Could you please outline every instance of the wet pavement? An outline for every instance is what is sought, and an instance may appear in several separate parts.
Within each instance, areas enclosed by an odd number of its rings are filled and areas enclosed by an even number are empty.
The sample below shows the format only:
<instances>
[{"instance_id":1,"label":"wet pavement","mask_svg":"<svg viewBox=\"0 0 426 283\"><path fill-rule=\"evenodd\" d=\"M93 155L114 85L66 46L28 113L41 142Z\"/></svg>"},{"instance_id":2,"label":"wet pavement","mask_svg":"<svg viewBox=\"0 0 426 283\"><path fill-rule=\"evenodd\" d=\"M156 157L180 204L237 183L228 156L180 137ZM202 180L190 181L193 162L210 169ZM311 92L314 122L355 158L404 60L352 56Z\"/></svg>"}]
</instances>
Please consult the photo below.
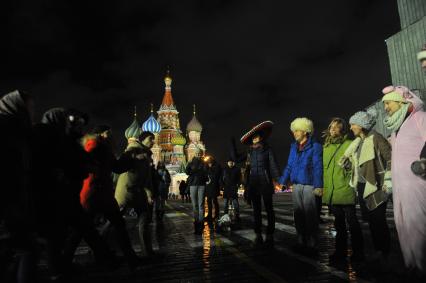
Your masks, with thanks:
<instances>
[{"instance_id":1,"label":"wet pavement","mask_svg":"<svg viewBox=\"0 0 426 283\"><path fill-rule=\"evenodd\" d=\"M252 229L252 209L241 200L241 221L230 230L220 232L216 224L205 224L202 235L194 235L190 203L183 203L179 200L170 200L164 219L161 223L153 222L154 239L154 249L158 254L152 258L143 257L144 262L140 270L130 272L125 264L114 270L105 270L93 264L93 256L84 243L78 249L76 259L78 266L73 274L72 282L207 282L400 282L404 281L405 273L395 231L391 204L388 205L387 216L392 235L392 252L388 261L374 260L374 252L367 223L361 222L365 243L366 261L355 264L347 262L338 266L331 265L328 258L334 251L334 243L335 231L333 227L333 217L328 214L328 209L324 206L322 218L324 223L320 224L320 242L318 255L311 256L298 252L292 248L296 243L296 233L292 214L291 193L282 193L274 195L274 203L276 218L275 244L273 248L256 247L253 242L255 235ZM129 231L136 251L140 251L134 217L127 217ZM39 266L41 270L46 269L46 265L42 262ZM221 213L224 201L220 200ZM265 225L267 215L263 215Z\"/></svg>"}]
</instances>

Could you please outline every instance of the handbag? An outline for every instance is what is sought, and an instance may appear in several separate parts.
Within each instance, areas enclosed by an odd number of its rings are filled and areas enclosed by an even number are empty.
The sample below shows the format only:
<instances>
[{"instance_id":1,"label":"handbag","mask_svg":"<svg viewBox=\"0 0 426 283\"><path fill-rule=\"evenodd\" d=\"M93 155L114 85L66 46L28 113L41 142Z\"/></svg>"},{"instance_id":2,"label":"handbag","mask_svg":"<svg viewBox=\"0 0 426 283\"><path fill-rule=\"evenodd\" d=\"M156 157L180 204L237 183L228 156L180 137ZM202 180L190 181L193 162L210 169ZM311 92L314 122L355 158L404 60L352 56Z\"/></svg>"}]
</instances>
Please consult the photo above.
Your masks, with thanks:
<instances>
[{"instance_id":1,"label":"handbag","mask_svg":"<svg viewBox=\"0 0 426 283\"><path fill-rule=\"evenodd\" d=\"M371 194L366 198L365 199L365 204L367 208L371 211L375 209L382 204L388 201L388 195L382 190L380 189Z\"/></svg>"},{"instance_id":2,"label":"handbag","mask_svg":"<svg viewBox=\"0 0 426 283\"><path fill-rule=\"evenodd\" d=\"M375 209L382 204L388 201L390 194L385 192L382 188L378 188L378 190L373 193L366 198L365 199L365 204L367 208L371 211ZM385 175L386 169L384 166L381 158L382 158L380 151L377 147L375 150L376 150L378 156L378 160L382 170L382 171L378 173Z\"/></svg>"}]
</instances>

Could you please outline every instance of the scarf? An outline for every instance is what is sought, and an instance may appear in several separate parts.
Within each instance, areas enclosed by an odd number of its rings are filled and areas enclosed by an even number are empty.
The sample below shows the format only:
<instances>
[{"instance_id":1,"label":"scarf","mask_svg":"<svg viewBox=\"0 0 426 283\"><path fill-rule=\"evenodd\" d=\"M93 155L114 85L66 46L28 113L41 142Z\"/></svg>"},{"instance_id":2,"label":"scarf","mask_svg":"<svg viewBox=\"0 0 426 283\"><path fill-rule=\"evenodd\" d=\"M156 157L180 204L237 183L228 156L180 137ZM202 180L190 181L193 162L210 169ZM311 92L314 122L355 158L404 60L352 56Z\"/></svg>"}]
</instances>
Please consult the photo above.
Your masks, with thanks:
<instances>
[{"instance_id":1,"label":"scarf","mask_svg":"<svg viewBox=\"0 0 426 283\"><path fill-rule=\"evenodd\" d=\"M331 144L340 144L344 142L347 138L347 135L340 136L336 137L332 137L329 135L325 137L324 147L325 147Z\"/></svg>"},{"instance_id":2,"label":"scarf","mask_svg":"<svg viewBox=\"0 0 426 283\"><path fill-rule=\"evenodd\" d=\"M404 103L401 108L397 111L391 116L387 116L384 120L384 124L388 130L390 130L393 132L397 131L400 128L404 121L407 115L410 104L408 103Z\"/></svg>"}]
</instances>

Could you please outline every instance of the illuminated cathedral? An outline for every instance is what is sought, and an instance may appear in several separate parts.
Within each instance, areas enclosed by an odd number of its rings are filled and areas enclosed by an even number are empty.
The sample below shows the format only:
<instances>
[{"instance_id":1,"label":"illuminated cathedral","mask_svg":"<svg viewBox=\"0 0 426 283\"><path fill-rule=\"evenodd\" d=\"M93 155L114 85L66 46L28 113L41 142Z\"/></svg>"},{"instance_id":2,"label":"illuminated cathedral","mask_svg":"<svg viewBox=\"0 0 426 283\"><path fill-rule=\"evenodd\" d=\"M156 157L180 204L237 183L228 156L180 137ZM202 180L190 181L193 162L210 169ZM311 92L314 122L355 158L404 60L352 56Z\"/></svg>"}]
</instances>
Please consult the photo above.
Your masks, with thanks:
<instances>
[{"instance_id":1,"label":"illuminated cathedral","mask_svg":"<svg viewBox=\"0 0 426 283\"><path fill-rule=\"evenodd\" d=\"M193 116L191 120L187 125L186 132L182 132L179 116L179 112L176 107L172 94L172 80L169 70L164 78L165 86L165 90L162 102L157 112L157 119L154 115L154 109L151 103L151 113L147 120L141 125L142 131L152 132L155 136L155 142L152 151L154 164L157 165L160 161L164 162L172 177L172 183L170 189L171 192L178 194L178 183L182 180L186 180L185 167L197 153L205 154L206 148L201 138L203 128L196 116L196 108L193 104Z\"/></svg>"}]
</instances>

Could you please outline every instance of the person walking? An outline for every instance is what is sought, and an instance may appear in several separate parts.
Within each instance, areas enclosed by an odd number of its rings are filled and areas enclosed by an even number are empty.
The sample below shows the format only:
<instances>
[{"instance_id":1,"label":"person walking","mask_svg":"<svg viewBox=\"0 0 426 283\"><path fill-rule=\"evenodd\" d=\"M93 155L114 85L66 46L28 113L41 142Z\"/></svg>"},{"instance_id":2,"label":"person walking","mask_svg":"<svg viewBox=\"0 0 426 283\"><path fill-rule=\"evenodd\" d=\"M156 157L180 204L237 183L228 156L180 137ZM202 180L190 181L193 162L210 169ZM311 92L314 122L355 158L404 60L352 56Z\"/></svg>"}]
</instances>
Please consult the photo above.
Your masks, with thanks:
<instances>
[{"instance_id":1,"label":"person walking","mask_svg":"<svg viewBox=\"0 0 426 283\"><path fill-rule=\"evenodd\" d=\"M119 175L116 186L115 197L121 210L125 211L132 208L136 212L139 237L143 255L154 256L152 245L152 233L151 229L153 201L155 195L155 191L153 183L152 154L151 149L154 143L155 135L149 132L142 132L138 123L134 122L125 132L128 143L125 153L134 159L133 167L126 172Z\"/></svg>"},{"instance_id":2,"label":"person walking","mask_svg":"<svg viewBox=\"0 0 426 283\"><path fill-rule=\"evenodd\" d=\"M222 172L221 167L212 156L207 162L207 170L208 180L206 186L206 195L207 199L208 213L206 219L208 222L212 222L212 220L219 218L219 208L218 197L220 194L220 183ZM214 207L214 215L213 212L213 205Z\"/></svg>"},{"instance_id":3,"label":"person walking","mask_svg":"<svg viewBox=\"0 0 426 283\"><path fill-rule=\"evenodd\" d=\"M202 234L203 227L204 213L204 207L205 189L208 178L207 172L204 164L200 157L200 152L198 152L195 157L191 160L187 166L186 171L187 176L188 174L187 185L190 190L190 194L192 202L194 219L194 234Z\"/></svg>"},{"instance_id":4,"label":"person walking","mask_svg":"<svg viewBox=\"0 0 426 283\"><path fill-rule=\"evenodd\" d=\"M171 177L169 172L166 168L164 163L160 162L157 165L157 172L159 180L158 185L158 196L156 200L155 208L156 212L156 218L158 221L162 221L165 211L166 200L167 200L169 193L169 189L171 181Z\"/></svg>"},{"instance_id":5,"label":"person walking","mask_svg":"<svg viewBox=\"0 0 426 283\"><path fill-rule=\"evenodd\" d=\"M232 158L228 158L227 164L223 171L222 179L222 183L224 203L224 213L228 215L229 208L229 204L233 205L235 212L237 222L240 220L240 216L238 196L238 189L241 183L241 170L235 166L235 162Z\"/></svg>"}]
</instances>

